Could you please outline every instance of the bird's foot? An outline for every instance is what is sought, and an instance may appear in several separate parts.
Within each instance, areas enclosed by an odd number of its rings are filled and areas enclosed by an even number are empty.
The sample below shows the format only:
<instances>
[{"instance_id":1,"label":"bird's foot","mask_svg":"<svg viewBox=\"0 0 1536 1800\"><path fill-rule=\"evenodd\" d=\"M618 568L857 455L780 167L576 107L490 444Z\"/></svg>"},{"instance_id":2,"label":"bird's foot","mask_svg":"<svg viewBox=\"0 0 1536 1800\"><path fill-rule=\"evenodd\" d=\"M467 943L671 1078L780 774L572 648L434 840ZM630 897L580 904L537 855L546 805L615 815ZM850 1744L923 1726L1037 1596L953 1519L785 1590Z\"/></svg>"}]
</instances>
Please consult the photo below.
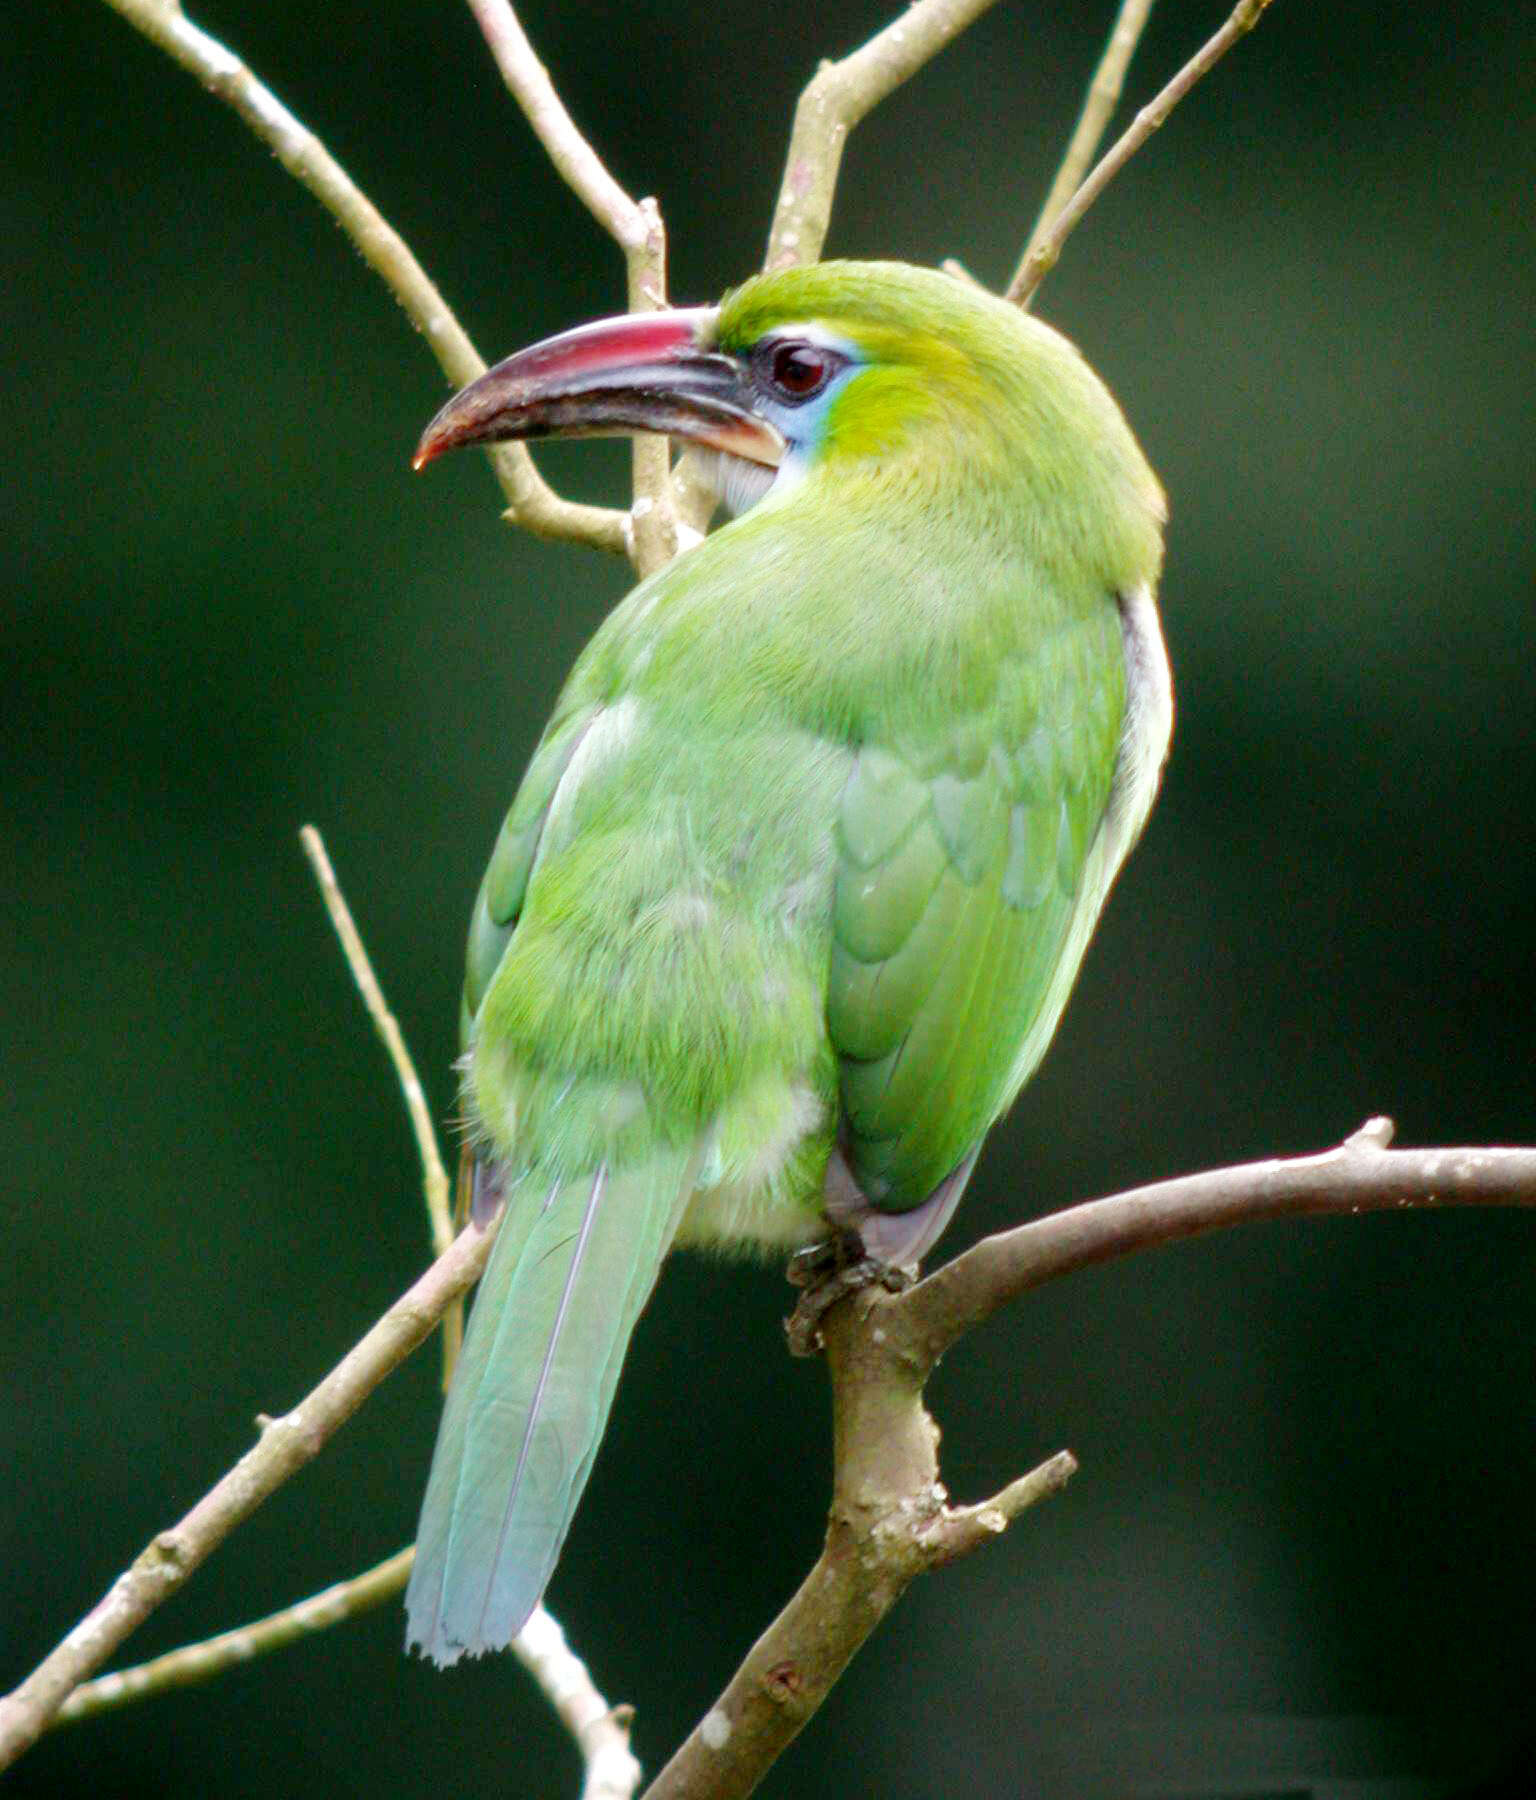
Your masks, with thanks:
<instances>
[{"instance_id":1,"label":"bird's foot","mask_svg":"<svg viewBox=\"0 0 1536 1800\"><path fill-rule=\"evenodd\" d=\"M794 1286L803 1290L811 1290L852 1265L865 1259L863 1244L855 1231L835 1228L828 1235L800 1249L791 1258L786 1268L786 1279Z\"/></svg>"},{"instance_id":2,"label":"bird's foot","mask_svg":"<svg viewBox=\"0 0 1536 1800\"><path fill-rule=\"evenodd\" d=\"M840 1232L801 1251L792 1258L785 1273L790 1282L803 1291L792 1315L784 1323L790 1354L809 1358L825 1347L821 1324L829 1309L846 1296L876 1284L891 1292L899 1292L913 1284L917 1270L880 1262L866 1254L856 1232Z\"/></svg>"}]
</instances>

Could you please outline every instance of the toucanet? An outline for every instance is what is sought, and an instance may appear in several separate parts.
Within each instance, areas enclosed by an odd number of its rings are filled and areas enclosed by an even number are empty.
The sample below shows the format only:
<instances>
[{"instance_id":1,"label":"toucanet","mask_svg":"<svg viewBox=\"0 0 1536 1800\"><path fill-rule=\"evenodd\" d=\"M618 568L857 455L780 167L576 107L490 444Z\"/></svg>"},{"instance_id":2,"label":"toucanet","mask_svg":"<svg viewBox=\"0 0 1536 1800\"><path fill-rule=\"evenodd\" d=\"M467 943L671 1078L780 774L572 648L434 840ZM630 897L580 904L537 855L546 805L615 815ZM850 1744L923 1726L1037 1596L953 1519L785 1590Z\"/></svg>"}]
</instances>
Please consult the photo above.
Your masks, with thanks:
<instances>
[{"instance_id":1,"label":"toucanet","mask_svg":"<svg viewBox=\"0 0 1536 1800\"><path fill-rule=\"evenodd\" d=\"M732 520L640 584L609 616L575 664L501 829L472 915L463 1008L463 1103L478 1213L506 1206L437 1437L407 1602L410 1641L441 1664L508 1644L544 1593L590 1471L632 1331L670 1249L698 1245L772 1258L836 1234L882 1265L915 1264L943 1230L993 1125L1041 1060L1116 872L1147 818L1170 737L1172 688L1154 600L1164 512L1159 486L1113 399L1076 350L1053 329L964 281L896 263L831 262L757 276L711 307L629 316L579 327L508 358L449 401L421 439L418 467L451 447L557 435L663 433L702 450Z\"/></svg>"}]
</instances>

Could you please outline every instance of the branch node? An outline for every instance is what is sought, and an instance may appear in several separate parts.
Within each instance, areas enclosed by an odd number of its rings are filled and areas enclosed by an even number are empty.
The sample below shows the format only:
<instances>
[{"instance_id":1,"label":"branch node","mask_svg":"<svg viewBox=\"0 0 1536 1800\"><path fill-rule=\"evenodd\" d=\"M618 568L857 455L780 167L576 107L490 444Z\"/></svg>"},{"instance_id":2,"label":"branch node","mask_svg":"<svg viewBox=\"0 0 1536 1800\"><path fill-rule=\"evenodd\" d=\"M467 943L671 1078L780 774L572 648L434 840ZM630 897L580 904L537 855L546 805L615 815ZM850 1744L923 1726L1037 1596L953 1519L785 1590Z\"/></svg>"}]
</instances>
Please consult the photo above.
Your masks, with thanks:
<instances>
[{"instance_id":1,"label":"branch node","mask_svg":"<svg viewBox=\"0 0 1536 1800\"><path fill-rule=\"evenodd\" d=\"M771 1666L761 1677L762 1686L770 1699L777 1705L784 1705L801 1696L804 1690L804 1679L796 1662L790 1659L782 1659Z\"/></svg>"},{"instance_id":2,"label":"branch node","mask_svg":"<svg viewBox=\"0 0 1536 1800\"><path fill-rule=\"evenodd\" d=\"M153 1557L163 1566L166 1574L173 1574L177 1580L184 1574L191 1560L189 1548L184 1539L173 1530L158 1533L152 1544Z\"/></svg>"},{"instance_id":3,"label":"branch node","mask_svg":"<svg viewBox=\"0 0 1536 1800\"><path fill-rule=\"evenodd\" d=\"M1009 1485L991 1499L970 1507L946 1508L924 1539L931 1567L940 1567L976 1549L1005 1532L1023 1511L1061 1492L1080 1466L1071 1451L1063 1450Z\"/></svg>"},{"instance_id":4,"label":"branch node","mask_svg":"<svg viewBox=\"0 0 1536 1800\"><path fill-rule=\"evenodd\" d=\"M1347 1152L1364 1153L1386 1151L1395 1138L1396 1124L1388 1115L1377 1115L1368 1119L1344 1141L1343 1147Z\"/></svg>"}]
</instances>

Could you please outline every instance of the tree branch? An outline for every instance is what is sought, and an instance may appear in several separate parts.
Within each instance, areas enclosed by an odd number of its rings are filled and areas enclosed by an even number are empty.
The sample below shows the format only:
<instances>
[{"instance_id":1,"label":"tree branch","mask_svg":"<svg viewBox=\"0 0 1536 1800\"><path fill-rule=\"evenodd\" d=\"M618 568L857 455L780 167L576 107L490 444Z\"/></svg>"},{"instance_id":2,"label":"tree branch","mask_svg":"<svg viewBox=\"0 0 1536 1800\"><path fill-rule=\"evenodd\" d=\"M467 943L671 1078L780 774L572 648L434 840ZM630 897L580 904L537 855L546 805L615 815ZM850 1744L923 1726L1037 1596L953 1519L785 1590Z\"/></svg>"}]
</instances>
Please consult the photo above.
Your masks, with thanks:
<instances>
[{"instance_id":1,"label":"tree branch","mask_svg":"<svg viewBox=\"0 0 1536 1800\"><path fill-rule=\"evenodd\" d=\"M560 175L624 252L629 310L641 313L666 307L666 237L656 200L633 200L617 182L570 116L508 0L467 0L506 84ZM631 556L643 576L668 561L678 548L666 438L648 435L635 438L632 451L633 491Z\"/></svg>"},{"instance_id":2,"label":"tree branch","mask_svg":"<svg viewBox=\"0 0 1536 1800\"><path fill-rule=\"evenodd\" d=\"M117 12L225 102L333 216L424 337L452 385L462 386L482 372L486 365L410 249L319 140L232 52L185 17L177 0L105 0ZM540 536L579 542L622 554L627 553L627 515L608 509L567 502L545 483L522 443L496 446L490 455L509 505L508 518Z\"/></svg>"},{"instance_id":3,"label":"tree branch","mask_svg":"<svg viewBox=\"0 0 1536 1800\"><path fill-rule=\"evenodd\" d=\"M408 1547L358 1576L332 1585L273 1614L75 1688L50 1723L56 1726L181 1686L192 1685L371 1611L404 1589L414 1562L414 1547ZM553 1616L540 1606L511 1647L574 1738L586 1765L582 1800L631 1800L642 1773L628 1746L632 1708L610 1708ZM434 1251L440 1257L452 1244L454 1234L447 1203L448 1183L424 1091L397 1021L390 1010L317 827L306 825L299 835L355 983L391 1059L417 1138ZM458 1294L443 1314L445 1391L460 1348L464 1295Z\"/></svg>"},{"instance_id":4,"label":"tree branch","mask_svg":"<svg viewBox=\"0 0 1536 1800\"><path fill-rule=\"evenodd\" d=\"M183 1646L150 1661L97 1678L74 1689L49 1723L55 1727L183 1686L197 1684L227 1670L375 1609L403 1589L414 1559L414 1548L408 1547L359 1575L335 1584L279 1612L199 1642Z\"/></svg>"},{"instance_id":5,"label":"tree branch","mask_svg":"<svg viewBox=\"0 0 1536 1800\"><path fill-rule=\"evenodd\" d=\"M902 1294L869 1287L831 1308L822 1323L834 1394L834 1490L825 1547L809 1578L751 1651L728 1687L645 1795L645 1800L733 1800L750 1792L819 1706L845 1666L915 1577L989 1542L1029 1505L1059 1490L1077 1468L1064 1451L981 1505L951 1508L939 1479L936 1429L922 1402L923 1387L941 1353L1006 1302L1060 1274L1220 1227L1279 1217L1453 1205L1536 1205L1536 1149L1389 1151L1391 1121L1376 1118L1336 1150L1317 1156L1244 1166L1166 1182L1074 1208L986 1240Z\"/></svg>"},{"instance_id":6,"label":"tree branch","mask_svg":"<svg viewBox=\"0 0 1536 1800\"><path fill-rule=\"evenodd\" d=\"M449 1183L424 1090L398 1023L387 1002L330 861L320 831L310 824L300 828L300 842L311 864L324 903L360 995L391 1060L416 1138L433 1255L442 1256L456 1233L449 1205ZM443 1319L442 1389L446 1394L462 1341L464 1301L462 1296L451 1304Z\"/></svg>"},{"instance_id":7,"label":"tree branch","mask_svg":"<svg viewBox=\"0 0 1536 1800\"><path fill-rule=\"evenodd\" d=\"M891 1297L878 1288L865 1290L826 1315L825 1336L833 1400L834 1488L823 1552L796 1594L754 1645L732 1680L645 1794L645 1800L736 1800L750 1793L818 1709L858 1649L918 1576L994 1539L1024 1508L1061 1490L1077 1466L1064 1451L981 1507L951 1509L938 1476L937 1431L922 1402L922 1386L905 1354L879 1327Z\"/></svg>"},{"instance_id":8,"label":"tree branch","mask_svg":"<svg viewBox=\"0 0 1536 1800\"><path fill-rule=\"evenodd\" d=\"M583 1661L571 1650L557 1621L540 1605L511 1644L512 1651L537 1682L543 1694L576 1741L586 1767L581 1800L632 1800L643 1773L629 1746L633 1707L610 1707L596 1687Z\"/></svg>"},{"instance_id":9,"label":"tree branch","mask_svg":"<svg viewBox=\"0 0 1536 1800\"><path fill-rule=\"evenodd\" d=\"M1186 96L1239 39L1255 28L1271 0L1240 0L1228 21L1140 113L1055 217L1045 234L1030 245L1004 296L1024 308L1057 260L1068 237L1105 189Z\"/></svg>"},{"instance_id":10,"label":"tree branch","mask_svg":"<svg viewBox=\"0 0 1536 1800\"><path fill-rule=\"evenodd\" d=\"M914 0L907 10L854 52L837 61L824 61L800 95L763 267L769 271L819 259L827 232L840 165L849 132L879 103L943 49L997 0ZM706 530L717 503L714 490L702 474L697 452L685 452L674 474L677 521L683 532L682 547Z\"/></svg>"},{"instance_id":11,"label":"tree branch","mask_svg":"<svg viewBox=\"0 0 1536 1800\"><path fill-rule=\"evenodd\" d=\"M449 1184L423 1087L396 1018L389 1007L328 856L321 833L314 825L305 825L300 832L301 844L311 864L320 892L358 992L391 1060L416 1139L434 1255L441 1256L453 1241L454 1231L449 1208Z\"/></svg>"},{"instance_id":12,"label":"tree branch","mask_svg":"<svg viewBox=\"0 0 1536 1800\"><path fill-rule=\"evenodd\" d=\"M869 112L991 6L996 0L914 0L908 10L859 48L837 61L825 61L802 92L796 110L781 192L772 224L764 268L768 271L818 259L828 229L837 177L848 134Z\"/></svg>"},{"instance_id":13,"label":"tree branch","mask_svg":"<svg viewBox=\"0 0 1536 1800\"><path fill-rule=\"evenodd\" d=\"M1318 1155L1266 1161L1169 1180L1068 1209L984 1240L893 1301L892 1324L924 1367L1002 1306L1050 1280L1102 1262L1232 1226L1301 1216L1349 1216L1366 1212L1433 1207L1536 1206L1536 1148L1389 1149L1391 1121L1371 1120L1340 1147Z\"/></svg>"},{"instance_id":14,"label":"tree branch","mask_svg":"<svg viewBox=\"0 0 1536 1800\"><path fill-rule=\"evenodd\" d=\"M833 1308L824 1324L834 1391L835 1478L827 1545L811 1576L650 1791L649 1800L745 1794L814 1711L847 1661L916 1575L990 1540L1022 1507L1060 1488L1075 1466L1064 1453L979 1507L950 1509L938 1479L935 1430L921 1402L922 1387L939 1354L1006 1302L1050 1279L1096 1263L1227 1226L1275 1218L1434 1206L1536 1206L1536 1148L1389 1150L1390 1124L1373 1119L1341 1148L1313 1157L1271 1161L1181 1178L1073 1208L984 1241L902 1295L868 1289ZM266 1426L262 1439L177 1525L157 1537L93 1610L12 1694L0 1701L0 1769L16 1759L57 1714L70 1693L268 1496L312 1459L363 1400L430 1332L449 1303L478 1279L495 1232L471 1226L296 1409Z\"/></svg>"},{"instance_id":15,"label":"tree branch","mask_svg":"<svg viewBox=\"0 0 1536 1800\"><path fill-rule=\"evenodd\" d=\"M414 1561L414 1547L408 1547L374 1567L262 1619L76 1687L49 1723L56 1727L160 1693L202 1681L372 1611L404 1590ZM581 1800L631 1800L642 1773L628 1746L632 1708L608 1706L583 1662L569 1647L559 1623L541 1605L510 1647L577 1744L586 1769Z\"/></svg>"},{"instance_id":16,"label":"tree branch","mask_svg":"<svg viewBox=\"0 0 1536 1800\"><path fill-rule=\"evenodd\" d=\"M0 1770L15 1760L56 1714L69 1693L101 1664L146 1618L174 1593L241 1522L314 1457L364 1400L431 1332L450 1303L479 1278L495 1235L494 1224L483 1230L472 1224L293 1410L265 1424L260 1439L177 1524L157 1536L93 1609L14 1692L0 1700Z\"/></svg>"},{"instance_id":17,"label":"tree branch","mask_svg":"<svg viewBox=\"0 0 1536 1800\"><path fill-rule=\"evenodd\" d=\"M1106 128L1120 100L1125 76L1151 10L1153 0L1123 0L1104 52L1092 78L1081 113L1047 197L1029 239L1023 258L1025 263L1043 239L1051 224L1082 183Z\"/></svg>"}]
</instances>

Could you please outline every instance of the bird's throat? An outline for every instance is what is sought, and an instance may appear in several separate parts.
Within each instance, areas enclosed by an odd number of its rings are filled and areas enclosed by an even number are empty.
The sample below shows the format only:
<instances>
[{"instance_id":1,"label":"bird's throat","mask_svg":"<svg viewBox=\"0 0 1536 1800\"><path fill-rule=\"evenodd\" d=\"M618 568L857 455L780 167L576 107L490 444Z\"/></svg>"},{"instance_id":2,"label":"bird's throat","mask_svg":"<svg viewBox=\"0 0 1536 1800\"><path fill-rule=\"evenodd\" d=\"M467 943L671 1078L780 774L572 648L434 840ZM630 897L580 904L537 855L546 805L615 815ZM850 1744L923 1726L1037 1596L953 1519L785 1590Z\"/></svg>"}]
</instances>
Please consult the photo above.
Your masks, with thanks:
<instances>
[{"instance_id":1,"label":"bird's throat","mask_svg":"<svg viewBox=\"0 0 1536 1800\"><path fill-rule=\"evenodd\" d=\"M701 449L696 452L706 479L731 516L741 516L765 497L785 473L785 464L773 467L723 451Z\"/></svg>"}]
</instances>

